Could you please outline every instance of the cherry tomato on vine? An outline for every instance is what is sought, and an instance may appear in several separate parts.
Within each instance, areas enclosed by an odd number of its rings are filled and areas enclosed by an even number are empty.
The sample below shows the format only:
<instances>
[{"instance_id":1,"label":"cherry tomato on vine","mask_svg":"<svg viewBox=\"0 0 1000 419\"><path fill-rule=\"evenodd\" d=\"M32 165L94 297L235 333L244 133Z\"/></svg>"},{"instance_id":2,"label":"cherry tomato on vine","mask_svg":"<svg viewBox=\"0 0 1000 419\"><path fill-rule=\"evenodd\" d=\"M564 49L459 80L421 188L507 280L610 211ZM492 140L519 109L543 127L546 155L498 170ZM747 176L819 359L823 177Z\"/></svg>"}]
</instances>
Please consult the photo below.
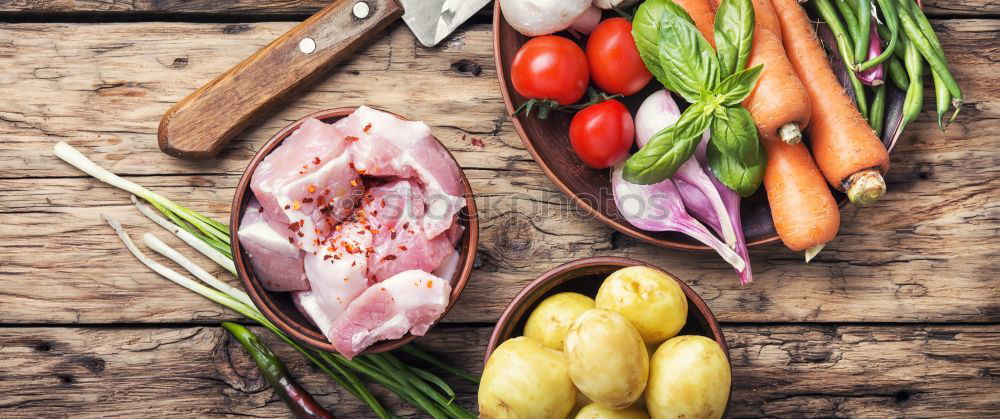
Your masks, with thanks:
<instances>
[{"instance_id":1,"label":"cherry tomato on vine","mask_svg":"<svg viewBox=\"0 0 1000 419\"><path fill-rule=\"evenodd\" d=\"M569 131L570 142L575 152L584 163L596 169L603 169L613 166L626 158L634 140L634 121L629 111L620 101L610 99L590 106L578 112L573 118L570 124Z\"/></svg>"},{"instance_id":2,"label":"cherry tomato on vine","mask_svg":"<svg viewBox=\"0 0 1000 419\"><path fill-rule=\"evenodd\" d=\"M652 78L652 74L647 69L640 56L631 33L632 23L622 18L610 18L601 22L590 34L586 47L586 51L591 75L596 85L605 92L613 94L631 95L636 93L646 86Z\"/></svg>"},{"instance_id":3,"label":"cherry tomato on vine","mask_svg":"<svg viewBox=\"0 0 1000 419\"><path fill-rule=\"evenodd\" d=\"M511 79L514 89L521 95L529 99L553 99L561 105L573 104L583 97L589 82L589 72L587 59L582 49L569 39L553 35L534 37L527 42L516 52L511 65Z\"/></svg>"}]
</instances>

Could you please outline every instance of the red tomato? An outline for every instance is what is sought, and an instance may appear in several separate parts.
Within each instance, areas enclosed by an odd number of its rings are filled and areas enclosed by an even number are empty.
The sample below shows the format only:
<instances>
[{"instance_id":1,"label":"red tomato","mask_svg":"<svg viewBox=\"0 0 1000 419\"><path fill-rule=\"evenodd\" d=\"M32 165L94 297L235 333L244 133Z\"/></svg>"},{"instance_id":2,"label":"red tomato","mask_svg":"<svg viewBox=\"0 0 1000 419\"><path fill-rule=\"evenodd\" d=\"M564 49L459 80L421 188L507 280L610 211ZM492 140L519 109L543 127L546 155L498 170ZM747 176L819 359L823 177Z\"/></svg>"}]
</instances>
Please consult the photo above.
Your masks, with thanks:
<instances>
[{"instance_id":1,"label":"red tomato","mask_svg":"<svg viewBox=\"0 0 1000 419\"><path fill-rule=\"evenodd\" d=\"M569 129L570 142L575 152L584 163L596 169L602 169L610 167L622 161L628 154L634 140L634 123L631 114L623 104L616 100L611 99L590 106L577 113L572 119Z\"/></svg>"},{"instance_id":2,"label":"red tomato","mask_svg":"<svg viewBox=\"0 0 1000 419\"><path fill-rule=\"evenodd\" d=\"M604 91L613 94L632 95L639 91L648 84L652 78L652 74L648 70L640 57L631 32L632 24L628 20L621 18L610 18L601 22L590 35L586 47L586 54L588 58L591 75L596 85Z\"/></svg>"},{"instance_id":3,"label":"red tomato","mask_svg":"<svg viewBox=\"0 0 1000 419\"><path fill-rule=\"evenodd\" d=\"M580 47L569 39L552 35L534 37L524 44L516 53L511 64L511 80L514 88L521 95L530 99L551 99L562 105L573 104L582 98L588 85L589 75L587 59Z\"/></svg>"}]
</instances>

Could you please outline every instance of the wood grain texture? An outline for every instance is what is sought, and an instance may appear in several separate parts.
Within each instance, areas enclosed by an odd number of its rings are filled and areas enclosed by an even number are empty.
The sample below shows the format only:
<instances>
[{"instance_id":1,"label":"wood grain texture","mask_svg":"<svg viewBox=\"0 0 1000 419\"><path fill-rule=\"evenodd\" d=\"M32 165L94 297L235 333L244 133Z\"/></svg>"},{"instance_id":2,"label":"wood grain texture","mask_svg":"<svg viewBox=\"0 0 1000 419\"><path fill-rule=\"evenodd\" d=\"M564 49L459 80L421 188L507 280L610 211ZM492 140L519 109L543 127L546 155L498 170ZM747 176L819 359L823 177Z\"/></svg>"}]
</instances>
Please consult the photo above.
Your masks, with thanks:
<instances>
[{"instance_id":1,"label":"wood grain texture","mask_svg":"<svg viewBox=\"0 0 1000 419\"><path fill-rule=\"evenodd\" d=\"M476 190L482 225L479 265L459 304L446 320L452 322L492 322L526 282L557 264L592 255L624 255L660 265L687 281L707 301L722 321L939 321L994 322L1000 320L998 273L1000 201L1000 150L996 145L1000 99L1000 76L988 67L995 56L1000 22L991 20L944 21L942 41L971 102L957 124L941 135L927 113L907 131L888 177L890 191L882 202L866 210L845 209L841 234L811 265L802 264L798 256L776 245L752 251L756 281L744 289L717 256L652 248L613 232L571 205L531 161L503 111L492 64L489 25L470 25L436 48L422 48L400 24L316 87L237 139L217 162L189 163L161 154L155 144L156 120L171 103L292 26L284 23L250 24L235 32L232 25L167 23L99 25L79 24L0 24L0 57L12 61L11 71L0 73L0 151L0 275L7 284L0 292L16 304L0 304L0 318L4 323L70 323L219 321L233 315L147 271L123 249L98 216L107 211L140 231L155 228L128 206L125 194L90 179L50 155L56 140L67 140L104 166L198 210L225 219L237 179L255 149L281 127L307 113L326 108L367 103L426 121L456 156Z\"/></svg>"},{"instance_id":2,"label":"wood grain texture","mask_svg":"<svg viewBox=\"0 0 1000 419\"><path fill-rule=\"evenodd\" d=\"M141 13L212 14L257 15L263 14L278 15L298 15L314 13L329 4L330 0L0 0L0 11L19 13L110 13L118 14ZM927 14L933 16L968 16L1000 13L1000 4L993 0L930 0L924 2Z\"/></svg>"},{"instance_id":3,"label":"wood grain texture","mask_svg":"<svg viewBox=\"0 0 1000 419\"><path fill-rule=\"evenodd\" d=\"M732 417L968 417L1000 412L1000 399L993 397L1000 389L997 367L1000 363L1000 326L738 326L725 328L733 364ZM84 417L107 416L142 417L225 415L283 417L288 414L280 400L275 397L241 347L222 328L214 327L120 329L116 328L34 328L0 329L0 393L0 411L6 417L47 417L62 414ZM367 417L366 408L270 335L261 335L308 390L340 417ZM490 328L452 328L435 330L418 344L453 364L478 373L482 369L482 353ZM376 395L401 417L415 417L417 413L375 385ZM475 408L475 388L449 376L459 395L458 403Z\"/></svg>"}]
</instances>

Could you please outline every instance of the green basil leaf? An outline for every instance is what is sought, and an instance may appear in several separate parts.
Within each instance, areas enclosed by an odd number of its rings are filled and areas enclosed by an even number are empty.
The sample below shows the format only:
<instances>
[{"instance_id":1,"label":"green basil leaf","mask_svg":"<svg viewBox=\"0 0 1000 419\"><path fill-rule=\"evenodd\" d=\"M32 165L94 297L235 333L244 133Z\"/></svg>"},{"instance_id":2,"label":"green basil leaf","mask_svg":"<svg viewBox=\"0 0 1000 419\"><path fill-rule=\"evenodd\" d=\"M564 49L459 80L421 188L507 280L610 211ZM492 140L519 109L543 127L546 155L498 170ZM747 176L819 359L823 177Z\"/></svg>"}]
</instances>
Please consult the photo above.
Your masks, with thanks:
<instances>
[{"instance_id":1,"label":"green basil leaf","mask_svg":"<svg viewBox=\"0 0 1000 419\"><path fill-rule=\"evenodd\" d=\"M753 5L751 0L723 0L716 13L714 25L714 35L716 47L718 51L718 58L721 64L721 78L726 78L745 68L751 48L755 19Z\"/></svg>"},{"instance_id":2,"label":"green basil leaf","mask_svg":"<svg viewBox=\"0 0 1000 419\"><path fill-rule=\"evenodd\" d=\"M660 21L665 10L669 10L674 14L679 16L693 24L692 20L685 10L671 0L646 0L638 8L632 22L632 34L641 58L651 74L667 88L673 90L667 83L663 70L660 66L659 51Z\"/></svg>"},{"instance_id":3,"label":"green basil leaf","mask_svg":"<svg viewBox=\"0 0 1000 419\"><path fill-rule=\"evenodd\" d=\"M719 82L720 66L714 50L694 24L674 12L669 8L664 8L659 25L659 60L666 87L682 96L687 101L693 103L699 100L703 92L715 90Z\"/></svg>"},{"instance_id":4,"label":"green basil leaf","mask_svg":"<svg viewBox=\"0 0 1000 419\"><path fill-rule=\"evenodd\" d=\"M654 184L671 177L682 164L694 154L704 132L710 125L713 119L712 113L706 111L702 103L695 103L684 112L676 123L655 134L646 145L625 162L623 177L627 181L638 184Z\"/></svg>"},{"instance_id":5,"label":"green basil leaf","mask_svg":"<svg viewBox=\"0 0 1000 419\"><path fill-rule=\"evenodd\" d=\"M713 118L711 125L712 137L707 148L707 153L710 169L721 182L744 197L748 196L757 190L761 184L766 163L766 155L758 139L755 125L749 112L740 105L723 107L725 118Z\"/></svg>"},{"instance_id":6,"label":"green basil leaf","mask_svg":"<svg viewBox=\"0 0 1000 419\"><path fill-rule=\"evenodd\" d=\"M722 81L716 90L716 92L722 105L729 106L739 104L748 97L755 87L764 65L762 64L752 68L739 71L733 74Z\"/></svg>"}]
</instances>

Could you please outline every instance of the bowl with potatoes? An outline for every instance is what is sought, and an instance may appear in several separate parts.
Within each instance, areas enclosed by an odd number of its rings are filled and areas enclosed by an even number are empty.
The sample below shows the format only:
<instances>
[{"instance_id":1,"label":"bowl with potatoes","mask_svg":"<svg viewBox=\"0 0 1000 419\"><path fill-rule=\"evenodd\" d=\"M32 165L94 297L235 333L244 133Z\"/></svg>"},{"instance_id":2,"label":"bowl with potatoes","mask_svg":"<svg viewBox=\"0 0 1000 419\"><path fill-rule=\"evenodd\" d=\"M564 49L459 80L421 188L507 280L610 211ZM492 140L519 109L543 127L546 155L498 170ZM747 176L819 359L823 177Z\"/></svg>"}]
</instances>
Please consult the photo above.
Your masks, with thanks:
<instances>
[{"instance_id":1,"label":"bowl with potatoes","mask_svg":"<svg viewBox=\"0 0 1000 419\"><path fill-rule=\"evenodd\" d=\"M688 286L667 271L641 261L617 257L594 257L569 262L545 273L525 287L506 308L495 327L485 354L486 360L478 395L480 417L487 418L719 418L726 416L731 392L731 371L726 341L714 316L702 299Z\"/></svg>"}]
</instances>

